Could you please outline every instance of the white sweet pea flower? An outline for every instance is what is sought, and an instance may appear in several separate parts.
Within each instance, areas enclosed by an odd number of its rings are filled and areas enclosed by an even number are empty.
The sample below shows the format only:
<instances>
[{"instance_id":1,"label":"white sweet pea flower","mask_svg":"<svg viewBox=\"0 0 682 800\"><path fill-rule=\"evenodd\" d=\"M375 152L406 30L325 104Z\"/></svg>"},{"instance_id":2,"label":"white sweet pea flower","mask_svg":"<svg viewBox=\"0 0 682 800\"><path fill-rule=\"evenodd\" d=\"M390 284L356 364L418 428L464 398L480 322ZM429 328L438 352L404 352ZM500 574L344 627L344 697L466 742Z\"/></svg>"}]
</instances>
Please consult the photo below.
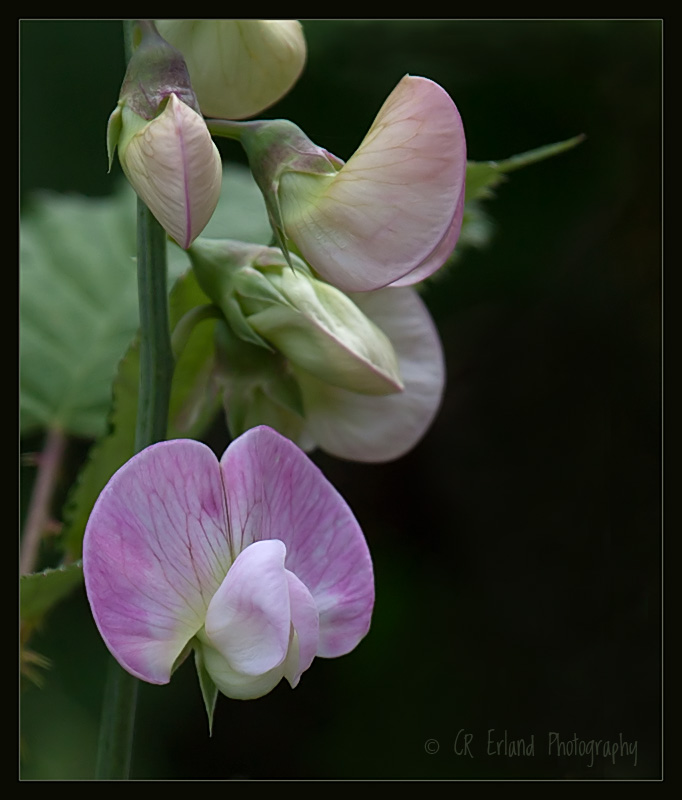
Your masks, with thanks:
<instances>
[{"instance_id":1,"label":"white sweet pea flower","mask_svg":"<svg viewBox=\"0 0 682 800\"><path fill-rule=\"evenodd\" d=\"M269 107L289 91L302 72L306 59L306 44L302 27L297 20L157 20L157 28L163 37L182 52L187 64L193 87L204 115L228 119L240 119L252 116Z\"/></svg>"}]
</instances>

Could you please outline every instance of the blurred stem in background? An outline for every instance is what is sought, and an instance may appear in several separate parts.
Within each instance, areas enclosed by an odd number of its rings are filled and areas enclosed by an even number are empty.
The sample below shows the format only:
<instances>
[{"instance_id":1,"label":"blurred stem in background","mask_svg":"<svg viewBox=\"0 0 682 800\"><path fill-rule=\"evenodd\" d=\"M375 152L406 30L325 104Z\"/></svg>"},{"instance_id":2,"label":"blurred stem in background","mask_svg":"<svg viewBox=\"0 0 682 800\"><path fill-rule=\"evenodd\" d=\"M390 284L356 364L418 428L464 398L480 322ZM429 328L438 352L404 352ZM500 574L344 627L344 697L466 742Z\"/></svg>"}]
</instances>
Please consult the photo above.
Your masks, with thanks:
<instances>
[{"instance_id":1,"label":"blurred stem in background","mask_svg":"<svg viewBox=\"0 0 682 800\"><path fill-rule=\"evenodd\" d=\"M42 536L48 528L51 520L52 502L59 472L66 450L67 438L61 430L54 428L48 430L43 451L35 457L38 470L36 479L27 513L25 528L21 546L20 563L20 571L22 575L31 573L35 568Z\"/></svg>"}]
</instances>

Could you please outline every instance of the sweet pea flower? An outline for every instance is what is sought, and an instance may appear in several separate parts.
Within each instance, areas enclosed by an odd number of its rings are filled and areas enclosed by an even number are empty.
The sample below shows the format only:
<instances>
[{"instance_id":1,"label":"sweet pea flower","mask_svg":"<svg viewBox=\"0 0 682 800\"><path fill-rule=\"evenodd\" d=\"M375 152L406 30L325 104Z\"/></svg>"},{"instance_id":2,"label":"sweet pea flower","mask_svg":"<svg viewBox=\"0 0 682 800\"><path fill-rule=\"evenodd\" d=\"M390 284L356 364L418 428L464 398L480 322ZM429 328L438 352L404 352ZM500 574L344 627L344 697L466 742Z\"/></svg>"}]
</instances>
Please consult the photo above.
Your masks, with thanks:
<instances>
[{"instance_id":1,"label":"sweet pea flower","mask_svg":"<svg viewBox=\"0 0 682 800\"><path fill-rule=\"evenodd\" d=\"M335 657L351 652L368 632L374 599L373 571L366 541L349 507L323 475L293 443L266 427L258 427L232 442L219 462L208 447L194 440L172 440L153 445L138 454L116 472L97 500L86 529L83 551L84 582L95 622L109 650L122 667L139 679L164 685L190 649L194 649L206 699L205 677L224 694L235 699L252 699L270 692L284 676L293 688L316 656Z\"/></svg>"},{"instance_id":2,"label":"sweet pea flower","mask_svg":"<svg viewBox=\"0 0 682 800\"><path fill-rule=\"evenodd\" d=\"M108 121L107 142L110 166L117 147L122 169L132 186L173 240L184 249L201 233L215 211L220 195L222 176L221 158L199 109L182 56L158 35L154 28L147 25L143 27L143 39L130 61L117 106Z\"/></svg>"},{"instance_id":3,"label":"sweet pea flower","mask_svg":"<svg viewBox=\"0 0 682 800\"><path fill-rule=\"evenodd\" d=\"M223 387L228 426L234 436L257 424L269 424L308 451L317 446L338 457L367 462L381 462L396 459L414 447L431 425L441 401L445 378L444 360L439 336L427 309L414 289L395 287L348 295L312 277L303 262L292 255L290 268L278 249L226 240L199 240L188 250L197 279L209 298L222 310L225 318L216 328L218 375Z\"/></svg>"},{"instance_id":4,"label":"sweet pea flower","mask_svg":"<svg viewBox=\"0 0 682 800\"><path fill-rule=\"evenodd\" d=\"M189 253L197 280L204 291L223 312L233 329L246 340L270 349L272 345L294 363L325 381L352 391L382 395L399 391L403 388L394 351L388 338L344 293L312 276L304 262L293 255L290 268L279 249L228 240L209 240L201 238L190 248Z\"/></svg>"},{"instance_id":5,"label":"sweet pea flower","mask_svg":"<svg viewBox=\"0 0 682 800\"><path fill-rule=\"evenodd\" d=\"M255 179L263 193L275 234L286 254L291 243L321 277L346 292L368 291L391 285L410 285L425 279L443 265L455 247L462 226L466 165L466 144L461 118L451 98L442 87L426 78L404 76L384 104L361 145L346 163L311 142L297 126L285 120L238 123L208 121L212 133L239 139L247 153Z\"/></svg>"},{"instance_id":6,"label":"sweet pea flower","mask_svg":"<svg viewBox=\"0 0 682 800\"><path fill-rule=\"evenodd\" d=\"M297 20L156 20L160 34L183 53L202 112L207 116L229 119L240 119L254 115L269 107L287 93L300 76L306 61L306 44L302 27Z\"/></svg>"},{"instance_id":7,"label":"sweet pea flower","mask_svg":"<svg viewBox=\"0 0 682 800\"><path fill-rule=\"evenodd\" d=\"M399 458L415 447L431 426L441 403L445 382L445 366L441 342L433 320L416 290L410 287L388 287L377 291L351 294L351 298L362 312L386 334L394 348L403 385L402 391L384 396L374 396L349 391L326 383L294 365L292 369L300 386L305 419L305 434L323 450L340 458L371 463L387 462Z\"/></svg>"}]
</instances>

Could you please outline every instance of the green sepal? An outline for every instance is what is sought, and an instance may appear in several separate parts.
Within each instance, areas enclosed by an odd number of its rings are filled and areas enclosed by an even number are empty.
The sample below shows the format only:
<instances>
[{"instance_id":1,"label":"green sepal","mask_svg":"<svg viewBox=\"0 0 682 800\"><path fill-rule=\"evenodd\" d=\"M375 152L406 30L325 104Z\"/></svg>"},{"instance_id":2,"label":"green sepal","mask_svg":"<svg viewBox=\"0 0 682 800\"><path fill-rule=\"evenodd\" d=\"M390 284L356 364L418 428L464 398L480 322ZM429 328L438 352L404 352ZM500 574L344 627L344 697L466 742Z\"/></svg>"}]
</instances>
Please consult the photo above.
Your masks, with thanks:
<instances>
[{"instance_id":1,"label":"green sepal","mask_svg":"<svg viewBox=\"0 0 682 800\"><path fill-rule=\"evenodd\" d=\"M279 201L279 188L281 177L287 173L300 173L314 175L326 179L333 178L343 165L341 160L314 144L298 126L286 119L245 122L208 121L211 134L228 136L239 140L246 153L253 176L263 195L274 236L289 265L293 267Z\"/></svg>"},{"instance_id":2,"label":"green sepal","mask_svg":"<svg viewBox=\"0 0 682 800\"><path fill-rule=\"evenodd\" d=\"M123 121L122 118L122 109L120 104L119 103L110 115L107 126L107 144L108 166L108 172L111 171L113 161L116 148L121 135Z\"/></svg>"},{"instance_id":3,"label":"green sepal","mask_svg":"<svg viewBox=\"0 0 682 800\"><path fill-rule=\"evenodd\" d=\"M229 295L223 302L222 307L226 318L235 334L244 342L271 352L274 352L273 348L251 327L237 299L234 295Z\"/></svg>"},{"instance_id":4,"label":"green sepal","mask_svg":"<svg viewBox=\"0 0 682 800\"><path fill-rule=\"evenodd\" d=\"M234 291L243 298L267 304L284 305L294 310L294 307L280 291L259 271L250 267L244 267L237 272L234 277Z\"/></svg>"},{"instance_id":5,"label":"green sepal","mask_svg":"<svg viewBox=\"0 0 682 800\"><path fill-rule=\"evenodd\" d=\"M262 274L250 266L254 263L271 266L276 269L285 263L280 251L252 244L230 240L210 240L199 237L188 250L193 269L199 284L208 297L220 308L236 335L245 342L271 351L272 347L250 326L236 294L266 298L268 302L285 302Z\"/></svg>"},{"instance_id":6,"label":"green sepal","mask_svg":"<svg viewBox=\"0 0 682 800\"><path fill-rule=\"evenodd\" d=\"M171 93L199 114L201 113L197 98L192 88L189 73L182 54L159 35L153 23L149 21L140 21L138 29L143 35L129 62L120 93L120 101L137 115L148 121L156 117Z\"/></svg>"},{"instance_id":7,"label":"green sepal","mask_svg":"<svg viewBox=\"0 0 682 800\"><path fill-rule=\"evenodd\" d=\"M195 646L195 664L201 692L208 720L209 736L212 736L212 731L214 714L218 693L218 689L205 667L205 666L200 644L196 641Z\"/></svg>"},{"instance_id":8,"label":"green sepal","mask_svg":"<svg viewBox=\"0 0 682 800\"><path fill-rule=\"evenodd\" d=\"M250 428L263 424L267 424L294 441L299 440L304 428L304 413L302 396L299 385L286 360L281 354L250 345L239 339L226 322L218 322L215 329L216 353L218 372L224 387L224 403L228 426L232 436L236 437Z\"/></svg>"}]
</instances>

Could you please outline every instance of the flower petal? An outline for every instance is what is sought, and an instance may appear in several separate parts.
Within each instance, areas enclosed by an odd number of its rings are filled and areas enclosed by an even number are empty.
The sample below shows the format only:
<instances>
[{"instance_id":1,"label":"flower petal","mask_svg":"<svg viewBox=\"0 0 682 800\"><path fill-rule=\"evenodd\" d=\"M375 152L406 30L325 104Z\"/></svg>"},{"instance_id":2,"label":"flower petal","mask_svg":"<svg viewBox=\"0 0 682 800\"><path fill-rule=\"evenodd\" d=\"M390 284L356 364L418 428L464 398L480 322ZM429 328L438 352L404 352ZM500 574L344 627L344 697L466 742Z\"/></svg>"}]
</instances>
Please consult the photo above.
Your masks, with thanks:
<instances>
[{"instance_id":1,"label":"flower petal","mask_svg":"<svg viewBox=\"0 0 682 800\"><path fill-rule=\"evenodd\" d=\"M295 633L295 639L291 646L296 649L296 659L285 672L285 676L293 688L298 684L301 674L310 667L317 652L319 641L319 616L316 604L314 599L306 587L294 574L287 570L286 574L288 582L292 623ZM287 662L294 661L288 658Z\"/></svg>"},{"instance_id":2,"label":"flower petal","mask_svg":"<svg viewBox=\"0 0 682 800\"><path fill-rule=\"evenodd\" d=\"M331 285L288 268L270 278L271 283L281 294L283 302L264 304L265 308L247 317L249 323L262 337L270 342L292 362L297 364L327 383L361 393L383 395L403 390L394 351L389 340L358 308L346 295Z\"/></svg>"},{"instance_id":3,"label":"flower petal","mask_svg":"<svg viewBox=\"0 0 682 800\"><path fill-rule=\"evenodd\" d=\"M365 291L380 288L398 280L429 260L452 227L464 189L466 166L466 144L460 115L448 94L437 84L425 78L405 76L387 99L360 147L336 176L324 179L319 176L287 173L282 176L279 195L285 230L306 259L326 280L345 291ZM431 272L442 265L430 262Z\"/></svg>"},{"instance_id":4,"label":"flower petal","mask_svg":"<svg viewBox=\"0 0 682 800\"><path fill-rule=\"evenodd\" d=\"M415 290L407 288L389 288L373 292L356 294L351 297L366 315L386 333L394 347L405 388L402 393L381 397L374 397L350 392L325 384L301 370L296 371L303 397L307 431L322 449L338 457L367 462L383 462L398 458L415 446L432 423L441 401L445 377L444 360L439 336L428 311Z\"/></svg>"},{"instance_id":5,"label":"flower petal","mask_svg":"<svg viewBox=\"0 0 682 800\"><path fill-rule=\"evenodd\" d=\"M202 117L172 93L163 112L133 137L120 155L121 163L127 178L167 232L185 250L208 223L217 205L220 195L222 176L221 158Z\"/></svg>"},{"instance_id":6,"label":"flower petal","mask_svg":"<svg viewBox=\"0 0 682 800\"><path fill-rule=\"evenodd\" d=\"M254 676L245 674L234 670L220 652L210 645L204 634L199 632L197 646L201 651L204 665L211 678L221 693L233 699L255 699L269 693L281 680L287 668L288 659L282 664L262 674Z\"/></svg>"},{"instance_id":7,"label":"flower petal","mask_svg":"<svg viewBox=\"0 0 682 800\"><path fill-rule=\"evenodd\" d=\"M182 52L186 60L192 83L204 115L228 119L239 119L256 114L273 104L291 88L303 70L306 58L306 45L301 24L295 20L157 20L157 27L162 36Z\"/></svg>"},{"instance_id":8,"label":"flower petal","mask_svg":"<svg viewBox=\"0 0 682 800\"><path fill-rule=\"evenodd\" d=\"M427 278L443 265L451 255L459 238L463 221L464 203L464 193L463 191L451 225L441 242L427 259L405 276L390 284L391 287L411 286Z\"/></svg>"},{"instance_id":9,"label":"flower petal","mask_svg":"<svg viewBox=\"0 0 682 800\"><path fill-rule=\"evenodd\" d=\"M205 631L210 644L220 652L233 670L253 676L260 675L282 664L288 652L291 629L291 618L288 581L284 567L286 548L280 540L254 542L239 554L210 603L206 614Z\"/></svg>"},{"instance_id":10,"label":"flower petal","mask_svg":"<svg viewBox=\"0 0 682 800\"><path fill-rule=\"evenodd\" d=\"M123 667L137 677L153 683L168 683L174 663L188 642L203 625L208 604L229 570L231 561L223 485L217 459L209 448L195 440L174 440L153 445L135 456L116 472L98 498L87 525L83 547L83 564L86 588L95 621L108 648Z\"/></svg>"},{"instance_id":11,"label":"flower petal","mask_svg":"<svg viewBox=\"0 0 682 800\"><path fill-rule=\"evenodd\" d=\"M363 534L347 504L316 466L292 443L269 428L259 427L247 432L229 446L221 461L227 498L230 529L236 547L242 550L253 542L277 538L286 545L285 567L303 583L314 599L318 610L320 639L317 654L328 657L342 655L353 649L368 631L374 600L374 586L371 560Z\"/></svg>"}]
</instances>

